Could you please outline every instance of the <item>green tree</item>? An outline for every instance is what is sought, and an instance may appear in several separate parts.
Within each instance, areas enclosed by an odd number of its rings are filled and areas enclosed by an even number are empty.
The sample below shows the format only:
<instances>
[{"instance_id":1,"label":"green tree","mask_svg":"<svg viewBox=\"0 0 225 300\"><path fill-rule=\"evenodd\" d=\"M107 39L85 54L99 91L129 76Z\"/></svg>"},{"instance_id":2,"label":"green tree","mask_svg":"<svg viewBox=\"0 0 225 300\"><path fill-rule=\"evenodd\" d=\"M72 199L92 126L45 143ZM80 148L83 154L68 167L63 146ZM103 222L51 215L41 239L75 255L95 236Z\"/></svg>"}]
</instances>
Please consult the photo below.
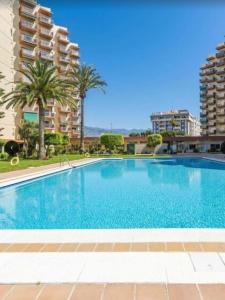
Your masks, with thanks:
<instances>
[{"instance_id":1,"label":"green tree","mask_svg":"<svg viewBox=\"0 0 225 300\"><path fill-rule=\"evenodd\" d=\"M34 122L27 121L23 120L25 121L22 121L20 126L19 127L18 132L20 137L24 142L24 144L23 144L26 154L26 156L28 156L32 155L34 150L35 150L37 142L38 142L38 124Z\"/></svg>"},{"instance_id":2,"label":"green tree","mask_svg":"<svg viewBox=\"0 0 225 300\"><path fill-rule=\"evenodd\" d=\"M84 102L87 95L87 92L92 89L99 89L103 91L104 93L104 87L107 85L105 81L101 79L100 75L96 72L96 69L88 65L82 65L78 68L74 68L74 69L71 74L71 76L75 91L81 103L81 118L80 139L80 148L83 153L84 151Z\"/></svg>"},{"instance_id":3,"label":"green tree","mask_svg":"<svg viewBox=\"0 0 225 300\"><path fill-rule=\"evenodd\" d=\"M47 105L47 99L55 99L59 104L64 105L74 105L74 99L72 96L72 84L65 80L59 79L56 74L56 67L51 65L47 62L39 60L34 63L34 65L30 64L27 65L27 70L19 71L24 75L28 82L18 82L14 90L3 97L3 104L7 103L6 108L18 106L22 108L26 106L32 106L37 103L39 110L39 159L44 159L46 155L45 151L44 134L45 124L44 126L45 109Z\"/></svg>"},{"instance_id":4,"label":"green tree","mask_svg":"<svg viewBox=\"0 0 225 300\"><path fill-rule=\"evenodd\" d=\"M159 134L150 134L148 137L147 141L147 145L151 148L155 148L157 146L162 144L162 136Z\"/></svg>"}]
</instances>

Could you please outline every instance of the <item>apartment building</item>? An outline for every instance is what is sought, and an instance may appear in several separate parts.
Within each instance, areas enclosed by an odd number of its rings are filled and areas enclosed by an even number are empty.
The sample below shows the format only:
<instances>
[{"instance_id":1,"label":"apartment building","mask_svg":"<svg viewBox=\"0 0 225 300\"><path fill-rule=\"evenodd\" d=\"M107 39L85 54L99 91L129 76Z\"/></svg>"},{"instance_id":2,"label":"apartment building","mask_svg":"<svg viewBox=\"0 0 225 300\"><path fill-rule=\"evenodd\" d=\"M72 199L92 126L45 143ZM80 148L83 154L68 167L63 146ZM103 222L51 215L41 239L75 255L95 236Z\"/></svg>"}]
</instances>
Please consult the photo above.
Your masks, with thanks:
<instances>
[{"instance_id":1,"label":"apartment building","mask_svg":"<svg viewBox=\"0 0 225 300\"><path fill-rule=\"evenodd\" d=\"M203 135L225 135L225 43L220 43L216 48L216 53L213 55L209 55L207 59L207 63L201 66L200 71L200 90L201 126Z\"/></svg>"},{"instance_id":2,"label":"apartment building","mask_svg":"<svg viewBox=\"0 0 225 300\"><path fill-rule=\"evenodd\" d=\"M65 78L67 72L79 66L79 48L78 44L74 43L69 40L69 36L68 29L54 24L52 18L52 13L51 9L40 5L34 0L1 0L1 6L3 9L4 18L8 21L8 44L4 46L8 52L8 62L4 69L0 64L0 69L5 77L5 80L11 82L20 80L27 81L26 77L16 70L25 70L28 63L32 63L38 59L46 60L51 64L57 67L58 76ZM64 107L58 105L54 99L49 99L45 113L45 129L52 132L58 131L68 135L71 138L79 136L80 128L80 104L77 99L77 109L73 110L68 106ZM17 127L20 123L22 119L33 121L38 121L38 106L33 107L25 107L22 109L18 109L10 114L9 112L5 110L6 117L0 121L0 127L5 127L3 134L3 138L18 138ZM3 54L2 36L4 36L5 28L0 34L0 57L5 61ZM11 115L11 130L6 126L7 121L10 119ZM9 81L9 70L11 70L11 77ZM8 15L5 14L4 11L8 11ZM7 46L10 42L11 47ZM10 130L13 134L9 135Z\"/></svg>"},{"instance_id":3,"label":"apartment building","mask_svg":"<svg viewBox=\"0 0 225 300\"><path fill-rule=\"evenodd\" d=\"M184 109L184 110L171 111L165 112L159 112L153 113L150 117L152 124L152 129L154 133L159 133L165 131L182 131L185 135L196 136L200 135L200 123L189 111Z\"/></svg>"}]
</instances>

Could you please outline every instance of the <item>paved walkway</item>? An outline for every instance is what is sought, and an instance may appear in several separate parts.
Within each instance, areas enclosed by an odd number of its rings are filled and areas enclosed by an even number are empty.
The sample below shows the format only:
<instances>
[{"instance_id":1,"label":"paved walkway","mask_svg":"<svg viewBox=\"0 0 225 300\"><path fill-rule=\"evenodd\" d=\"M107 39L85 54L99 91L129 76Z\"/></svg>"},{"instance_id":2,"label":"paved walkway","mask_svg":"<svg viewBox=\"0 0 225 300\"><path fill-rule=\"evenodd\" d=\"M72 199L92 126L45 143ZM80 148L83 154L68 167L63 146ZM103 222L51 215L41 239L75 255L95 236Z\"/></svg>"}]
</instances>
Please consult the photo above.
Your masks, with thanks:
<instances>
[{"instance_id":1,"label":"paved walkway","mask_svg":"<svg viewBox=\"0 0 225 300\"><path fill-rule=\"evenodd\" d=\"M21 285L0 285L0 299L3 300L225 300L225 285L219 285L179 284L137 284L131 283L133 284L51 284Z\"/></svg>"}]
</instances>

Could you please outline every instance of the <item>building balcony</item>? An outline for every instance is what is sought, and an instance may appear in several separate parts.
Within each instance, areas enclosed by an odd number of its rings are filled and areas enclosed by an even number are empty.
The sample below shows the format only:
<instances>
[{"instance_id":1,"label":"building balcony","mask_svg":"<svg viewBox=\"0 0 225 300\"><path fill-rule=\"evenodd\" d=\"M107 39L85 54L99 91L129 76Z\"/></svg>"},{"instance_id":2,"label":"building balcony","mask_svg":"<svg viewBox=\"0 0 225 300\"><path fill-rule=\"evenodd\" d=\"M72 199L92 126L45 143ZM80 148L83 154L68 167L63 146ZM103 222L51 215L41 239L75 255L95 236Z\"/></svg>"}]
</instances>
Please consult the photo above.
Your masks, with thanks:
<instances>
[{"instance_id":1,"label":"building balcony","mask_svg":"<svg viewBox=\"0 0 225 300\"><path fill-rule=\"evenodd\" d=\"M52 54L50 53L46 53L41 51L39 54L40 58L46 60L53 61L54 58Z\"/></svg>"},{"instance_id":2,"label":"building balcony","mask_svg":"<svg viewBox=\"0 0 225 300\"><path fill-rule=\"evenodd\" d=\"M217 88L218 91L222 91L225 90L225 85L218 85Z\"/></svg>"},{"instance_id":3,"label":"building balcony","mask_svg":"<svg viewBox=\"0 0 225 300\"><path fill-rule=\"evenodd\" d=\"M44 40L40 40L39 45L40 48L49 49L47 50L52 50L53 48L53 42Z\"/></svg>"},{"instance_id":4,"label":"building balcony","mask_svg":"<svg viewBox=\"0 0 225 300\"><path fill-rule=\"evenodd\" d=\"M225 108L225 101L217 101L216 106L219 108Z\"/></svg>"},{"instance_id":5,"label":"building balcony","mask_svg":"<svg viewBox=\"0 0 225 300\"><path fill-rule=\"evenodd\" d=\"M221 77L217 79L217 81L218 83L223 82L225 82L225 77Z\"/></svg>"},{"instance_id":6,"label":"building balcony","mask_svg":"<svg viewBox=\"0 0 225 300\"><path fill-rule=\"evenodd\" d=\"M68 36L60 35L58 36L58 40L60 43L67 44L69 43L69 41L67 37Z\"/></svg>"},{"instance_id":7,"label":"building balcony","mask_svg":"<svg viewBox=\"0 0 225 300\"><path fill-rule=\"evenodd\" d=\"M30 22L25 20L21 20L19 24L20 29L23 30L33 33L36 33L36 26L34 22Z\"/></svg>"},{"instance_id":8,"label":"building balcony","mask_svg":"<svg viewBox=\"0 0 225 300\"><path fill-rule=\"evenodd\" d=\"M37 5L37 1L35 0L20 0L20 3L23 4L29 5L31 7L35 7Z\"/></svg>"},{"instance_id":9,"label":"building balcony","mask_svg":"<svg viewBox=\"0 0 225 300\"><path fill-rule=\"evenodd\" d=\"M217 45L216 49L218 50L225 49L225 43L221 43Z\"/></svg>"},{"instance_id":10,"label":"building balcony","mask_svg":"<svg viewBox=\"0 0 225 300\"><path fill-rule=\"evenodd\" d=\"M70 64L71 62L71 65L75 66L79 66L80 64L81 63L77 60L71 59Z\"/></svg>"},{"instance_id":11,"label":"building balcony","mask_svg":"<svg viewBox=\"0 0 225 300\"><path fill-rule=\"evenodd\" d=\"M36 55L35 51L28 49L22 48L20 53L21 57L29 58L30 59L35 59Z\"/></svg>"},{"instance_id":12,"label":"building balcony","mask_svg":"<svg viewBox=\"0 0 225 300\"><path fill-rule=\"evenodd\" d=\"M221 70L217 70L216 73L218 75L225 74L225 69L219 69Z\"/></svg>"},{"instance_id":13,"label":"building balcony","mask_svg":"<svg viewBox=\"0 0 225 300\"><path fill-rule=\"evenodd\" d=\"M225 94L217 94L217 99L225 99Z\"/></svg>"},{"instance_id":14,"label":"building balcony","mask_svg":"<svg viewBox=\"0 0 225 300\"><path fill-rule=\"evenodd\" d=\"M53 32L52 31L42 27L39 32L40 36L45 38L48 39L52 39L53 35Z\"/></svg>"},{"instance_id":15,"label":"building balcony","mask_svg":"<svg viewBox=\"0 0 225 300\"><path fill-rule=\"evenodd\" d=\"M219 61L216 63L217 68L218 67L225 65L225 60L224 59Z\"/></svg>"},{"instance_id":16,"label":"building balcony","mask_svg":"<svg viewBox=\"0 0 225 300\"><path fill-rule=\"evenodd\" d=\"M208 77L207 80L207 82L212 82L216 81L216 78L214 77Z\"/></svg>"},{"instance_id":17,"label":"building balcony","mask_svg":"<svg viewBox=\"0 0 225 300\"><path fill-rule=\"evenodd\" d=\"M215 55L210 55L207 57L207 61L210 61L215 59Z\"/></svg>"},{"instance_id":18,"label":"building balcony","mask_svg":"<svg viewBox=\"0 0 225 300\"><path fill-rule=\"evenodd\" d=\"M70 50L70 54L72 57L76 57L79 58L80 57L79 52L79 51L74 50Z\"/></svg>"},{"instance_id":19,"label":"building balcony","mask_svg":"<svg viewBox=\"0 0 225 300\"><path fill-rule=\"evenodd\" d=\"M58 48L58 52L62 53L67 55L69 52L67 48L68 47L63 46L59 46Z\"/></svg>"},{"instance_id":20,"label":"building balcony","mask_svg":"<svg viewBox=\"0 0 225 300\"><path fill-rule=\"evenodd\" d=\"M65 107L61 106L60 108L60 112L65 113L70 113L71 112L71 108L69 106Z\"/></svg>"},{"instance_id":21,"label":"building balcony","mask_svg":"<svg viewBox=\"0 0 225 300\"><path fill-rule=\"evenodd\" d=\"M36 19L36 13L35 13L33 8L27 6L21 5L19 10L20 16L21 16L34 20Z\"/></svg>"},{"instance_id":22,"label":"building balcony","mask_svg":"<svg viewBox=\"0 0 225 300\"><path fill-rule=\"evenodd\" d=\"M225 109L217 109L217 115L221 115L220 116L222 115L225 116Z\"/></svg>"},{"instance_id":23,"label":"building balcony","mask_svg":"<svg viewBox=\"0 0 225 300\"><path fill-rule=\"evenodd\" d=\"M207 90L212 90L216 88L216 85L214 85L210 84L209 86L208 84Z\"/></svg>"},{"instance_id":24,"label":"building balcony","mask_svg":"<svg viewBox=\"0 0 225 300\"><path fill-rule=\"evenodd\" d=\"M51 18L43 15L40 15L39 18L39 23L49 28L52 28L53 24Z\"/></svg>"},{"instance_id":25,"label":"building balcony","mask_svg":"<svg viewBox=\"0 0 225 300\"><path fill-rule=\"evenodd\" d=\"M60 56L59 58L59 62L62 63L68 64L70 61L71 60L67 57L64 57Z\"/></svg>"},{"instance_id":26,"label":"building balcony","mask_svg":"<svg viewBox=\"0 0 225 300\"><path fill-rule=\"evenodd\" d=\"M51 17L52 16L52 12L50 8L42 6L40 6L38 11L41 16L46 16Z\"/></svg>"},{"instance_id":27,"label":"building balcony","mask_svg":"<svg viewBox=\"0 0 225 300\"><path fill-rule=\"evenodd\" d=\"M31 45L32 46L36 46L37 44L37 39L34 37L29 35L23 34L22 33L20 40L22 43Z\"/></svg>"},{"instance_id":28,"label":"building balcony","mask_svg":"<svg viewBox=\"0 0 225 300\"><path fill-rule=\"evenodd\" d=\"M55 104L55 103L54 99L48 99L47 102L47 106L54 106Z\"/></svg>"},{"instance_id":29,"label":"building balcony","mask_svg":"<svg viewBox=\"0 0 225 300\"><path fill-rule=\"evenodd\" d=\"M54 130L55 128L55 124L51 123L45 122L45 128L47 129Z\"/></svg>"},{"instance_id":30,"label":"building balcony","mask_svg":"<svg viewBox=\"0 0 225 300\"><path fill-rule=\"evenodd\" d=\"M45 117L48 118L54 118L55 117L55 113L50 111L45 111Z\"/></svg>"},{"instance_id":31,"label":"building balcony","mask_svg":"<svg viewBox=\"0 0 225 300\"><path fill-rule=\"evenodd\" d=\"M225 118L223 117L217 117L216 120L217 123L220 124L225 124Z\"/></svg>"},{"instance_id":32,"label":"building balcony","mask_svg":"<svg viewBox=\"0 0 225 300\"><path fill-rule=\"evenodd\" d=\"M209 100L208 98L207 104L210 105L214 105L216 102L214 98L212 99L211 97Z\"/></svg>"},{"instance_id":33,"label":"building balcony","mask_svg":"<svg viewBox=\"0 0 225 300\"><path fill-rule=\"evenodd\" d=\"M202 78L200 79L200 83L206 83L207 81L207 77Z\"/></svg>"},{"instance_id":34,"label":"building balcony","mask_svg":"<svg viewBox=\"0 0 225 300\"><path fill-rule=\"evenodd\" d=\"M216 118L215 114L209 113L208 116L208 120L215 120Z\"/></svg>"},{"instance_id":35,"label":"building balcony","mask_svg":"<svg viewBox=\"0 0 225 300\"><path fill-rule=\"evenodd\" d=\"M221 50L223 51L218 51L220 52L216 53L216 57L219 58L224 57L225 55L225 50Z\"/></svg>"},{"instance_id":36,"label":"building balcony","mask_svg":"<svg viewBox=\"0 0 225 300\"><path fill-rule=\"evenodd\" d=\"M67 126L60 126L60 131L66 133L70 130L69 129Z\"/></svg>"}]
</instances>

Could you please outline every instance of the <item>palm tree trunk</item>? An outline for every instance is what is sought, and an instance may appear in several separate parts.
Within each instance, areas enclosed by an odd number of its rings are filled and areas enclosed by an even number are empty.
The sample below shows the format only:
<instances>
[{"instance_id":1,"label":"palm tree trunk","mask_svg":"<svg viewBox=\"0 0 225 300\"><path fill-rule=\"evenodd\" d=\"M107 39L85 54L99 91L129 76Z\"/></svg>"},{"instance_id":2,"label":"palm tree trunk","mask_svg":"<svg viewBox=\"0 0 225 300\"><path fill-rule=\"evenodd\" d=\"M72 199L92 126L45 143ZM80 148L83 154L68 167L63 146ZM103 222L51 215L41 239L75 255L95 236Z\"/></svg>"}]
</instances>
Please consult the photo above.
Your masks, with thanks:
<instances>
[{"instance_id":1,"label":"palm tree trunk","mask_svg":"<svg viewBox=\"0 0 225 300\"><path fill-rule=\"evenodd\" d=\"M44 141L44 130L45 126L44 125L44 121L45 111L42 103L40 103L39 106L39 159L45 159L46 155Z\"/></svg>"},{"instance_id":2,"label":"palm tree trunk","mask_svg":"<svg viewBox=\"0 0 225 300\"><path fill-rule=\"evenodd\" d=\"M84 98L81 98L81 120L80 127L81 125L80 132L80 148L81 152L84 152Z\"/></svg>"}]
</instances>

